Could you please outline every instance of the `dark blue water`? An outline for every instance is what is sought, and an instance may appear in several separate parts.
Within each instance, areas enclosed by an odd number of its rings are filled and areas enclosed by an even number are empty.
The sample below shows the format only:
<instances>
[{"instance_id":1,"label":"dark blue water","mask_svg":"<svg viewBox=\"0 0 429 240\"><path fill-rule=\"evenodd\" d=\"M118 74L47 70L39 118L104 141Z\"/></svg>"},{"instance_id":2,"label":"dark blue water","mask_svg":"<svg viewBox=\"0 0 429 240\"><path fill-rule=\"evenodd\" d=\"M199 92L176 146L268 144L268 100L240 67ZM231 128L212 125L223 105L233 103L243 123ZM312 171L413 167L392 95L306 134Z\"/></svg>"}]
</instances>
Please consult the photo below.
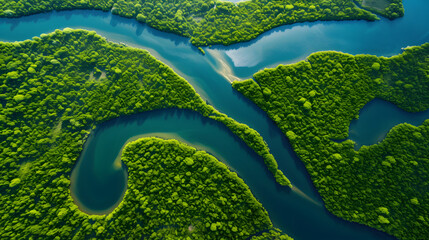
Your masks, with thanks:
<instances>
[{"instance_id":1,"label":"dark blue water","mask_svg":"<svg viewBox=\"0 0 429 240\"><path fill-rule=\"evenodd\" d=\"M376 144L384 139L391 128L401 123L408 123L417 126L421 125L426 119L429 119L429 110L427 110L422 112L414 113L407 112L401 109L389 102L379 99L374 99L364 106L364 108L360 111L358 120L353 120L350 125L349 130L349 138L356 142L356 147L357 149L364 145L369 145Z\"/></svg>"},{"instance_id":2,"label":"dark blue water","mask_svg":"<svg viewBox=\"0 0 429 240\"><path fill-rule=\"evenodd\" d=\"M265 166L262 158L258 155L221 123L204 117L192 111L169 109L167 110L158 110L112 120L102 124L92 133L91 138L86 142L85 150L79 159L79 163L73 171L71 188L74 199L79 201L78 204L90 213L102 213L111 209L103 207L116 206L124 189L120 184L125 184L126 172L125 168L116 167L115 160L124 145L134 137L155 136L168 139L173 138L208 152L226 164L242 178L250 187L253 193L269 212L271 219L275 219L283 225L279 226L286 232L295 237L296 231L300 235L299 239L314 239L316 236L323 239L390 239L387 235L364 226L344 221L328 213L322 204L286 187L279 186Z\"/></svg>"},{"instance_id":3,"label":"dark blue water","mask_svg":"<svg viewBox=\"0 0 429 240\"><path fill-rule=\"evenodd\" d=\"M267 116L259 108L232 89L225 77L227 73L241 77L249 77L258 70L281 63L289 63L304 58L312 52L323 50L336 50L354 54L367 53L389 56L399 53L401 48L410 45L418 45L429 41L429 29L426 24L429 20L429 1L422 0L406 1L404 4L406 11L405 17L396 21L383 20L376 22L355 21L341 22L319 22L282 27L270 31L253 41L228 47L217 47L213 50L206 51L207 55L203 57L194 46L190 45L188 39L154 30L131 19L127 19L96 11L71 11L47 13L15 19L0 19L0 40L7 41L25 40L38 35L67 27L95 30L99 34L115 42L123 42L133 46L146 49L190 82L200 95L220 111L227 114L240 122L248 124L262 135L279 163L279 167L293 184L313 200L309 201L292 191L278 186L256 156L235 160L222 152L221 147L213 153L238 172L269 213L274 224L296 239L389 239L387 235L360 225L348 223L331 215L322 207L318 207L314 202L322 203L302 163L297 159L285 137ZM103 162L110 170L111 176L125 183L125 175L119 173L121 169L114 169L112 163L117 155L116 153L105 158L96 158L92 164ZM87 151L94 146L111 146L102 143L97 136L87 143ZM102 178L104 173L108 176L109 171L102 171L96 166L93 178ZM216 149L207 142L198 146L206 149ZM257 165L240 165L233 161L253 162ZM185 126L177 125L177 130L168 130L177 134ZM232 150L249 152L243 146ZM124 191L118 186L117 197ZM111 125L120 130L124 125ZM187 139L189 143L196 144L192 139ZM178 121L174 118L170 123ZM252 172L257 172L256 178ZM98 143L91 146L91 142Z\"/></svg>"},{"instance_id":4,"label":"dark blue water","mask_svg":"<svg viewBox=\"0 0 429 240\"><path fill-rule=\"evenodd\" d=\"M401 18L391 21L383 18L379 21L372 22L362 21L321 22L297 24L280 27L265 33L255 40L245 43L236 44L231 47L220 47L221 50L229 56L229 61L231 65L235 66L234 71L237 76L242 77L249 77L255 72L266 67L274 67L280 63L282 64L296 62L304 59L313 52L325 50L332 50L339 51L351 54L371 54L379 56L391 56L400 53L402 47L420 45L425 42L429 42L429 29L428 25L429 21L429 1L423 0L404 0L405 16Z\"/></svg>"},{"instance_id":5,"label":"dark blue water","mask_svg":"<svg viewBox=\"0 0 429 240\"><path fill-rule=\"evenodd\" d=\"M126 43L130 45L146 49L159 59L170 66L180 75L190 82L201 96L220 111L227 114L240 122L245 123L259 132L268 144L279 163L279 167L288 177L294 185L313 198L318 199L319 197L312 184L308 179L308 175L303 165L293 152L288 150L289 144L284 135L271 120L267 118L266 114L250 101L233 89L216 67L220 65L217 59L211 53L204 56L199 53L198 49L188 44L188 39L154 30L131 19L127 19L102 12L77 10L73 11L57 12L25 17L17 19L3 19L0 23L0 30L6 34L0 36L0 40L6 40L13 41L26 39L61 28L69 27L93 30L113 41Z\"/></svg>"}]
</instances>

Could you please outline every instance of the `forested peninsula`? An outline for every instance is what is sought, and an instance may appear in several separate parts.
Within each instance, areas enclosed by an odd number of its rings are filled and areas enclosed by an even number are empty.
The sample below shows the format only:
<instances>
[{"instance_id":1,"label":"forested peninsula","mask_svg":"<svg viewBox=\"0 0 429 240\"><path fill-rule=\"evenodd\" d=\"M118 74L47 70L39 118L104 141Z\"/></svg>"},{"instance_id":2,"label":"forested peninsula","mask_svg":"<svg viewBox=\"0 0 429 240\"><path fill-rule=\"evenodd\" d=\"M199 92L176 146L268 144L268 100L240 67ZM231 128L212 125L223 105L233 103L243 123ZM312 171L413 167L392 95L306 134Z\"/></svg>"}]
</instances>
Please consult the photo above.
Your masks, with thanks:
<instances>
[{"instance_id":1,"label":"forested peninsula","mask_svg":"<svg viewBox=\"0 0 429 240\"><path fill-rule=\"evenodd\" d=\"M218 44L228 45L253 39L262 33L279 26L301 22L307 22L319 20L366 20L373 21L378 17L369 11L373 11L392 19L403 16L404 10L401 0L358 0L361 9L351 0L314 0L310 1L294 0L252 0L235 3L217 0L180 0L176 1L162 0L91 0L79 1L75 0L61 1L48 0L44 1L26 0L9 1L0 0L0 17L16 17L55 10L84 9L94 9L106 11L110 11L115 14L129 18L133 18L154 28L162 31L174 33L191 39L191 43L197 46L204 46Z\"/></svg>"},{"instance_id":2,"label":"forested peninsula","mask_svg":"<svg viewBox=\"0 0 429 240\"><path fill-rule=\"evenodd\" d=\"M288 138L298 156L304 163L316 187L323 198L327 209L336 215L348 220L365 224L388 233L402 239L426 239L429 234L429 151L429 119L420 127L403 124L396 126L381 143L354 150L354 142L350 140L340 141L334 139L347 139L350 121L358 118L359 110L372 99L379 98L387 100L408 111L421 111L429 108L429 42L421 46L405 48L402 54L389 58L366 55L351 55L338 52L320 52L312 54L306 60L290 65L281 65L274 69L267 69L255 74L254 79L233 83L233 87L250 99L266 112Z\"/></svg>"},{"instance_id":3,"label":"forested peninsula","mask_svg":"<svg viewBox=\"0 0 429 240\"><path fill-rule=\"evenodd\" d=\"M99 123L121 116L158 109L172 108L189 109L199 112L204 116L221 122L259 154L280 184L291 186L290 182L278 168L275 160L259 133L245 125L237 122L206 104L188 82L173 72L173 70L150 55L147 51L128 47L108 42L94 32L66 29L21 42L9 43L0 43L0 158L0 190L1 194L0 203L2 215L0 222L0 236L4 238L32 236L50 237L60 233L70 237L80 232L93 236L101 227L92 217L80 212L72 202L70 195L70 174L83 148L84 143L90 132ZM87 219L83 227L77 219ZM216 218L222 219L222 215L218 214Z\"/></svg>"},{"instance_id":4,"label":"forested peninsula","mask_svg":"<svg viewBox=\"0 0 429 240\"><path fill-rule=\"evenodd\" d=\"M128 188L120 205L111 214L99 216L90 216L78 210L68 194L56 195L54 201L48 201L42 197L29 209L25 209L25 214L16 211L12 221L0 230L1 238L15 238L24 239L36 237L54 239L87 239L91 238L104 239L226 239L256 239L263 234L267 234L267 239L283 239L288 240L292 239L273 227L267 213L260 203L254 198L246 184L234 173L229 171L227 167L212 156L175 140L164 140L157 138L143 138L127 144L121 158L129 170ZM52 180L53 187L67 189L68 180L63 177ZM31 189L29 193L34 194L39 190ZM18 183L15 188L22 184Z\"/></svg>"}]
</instances>

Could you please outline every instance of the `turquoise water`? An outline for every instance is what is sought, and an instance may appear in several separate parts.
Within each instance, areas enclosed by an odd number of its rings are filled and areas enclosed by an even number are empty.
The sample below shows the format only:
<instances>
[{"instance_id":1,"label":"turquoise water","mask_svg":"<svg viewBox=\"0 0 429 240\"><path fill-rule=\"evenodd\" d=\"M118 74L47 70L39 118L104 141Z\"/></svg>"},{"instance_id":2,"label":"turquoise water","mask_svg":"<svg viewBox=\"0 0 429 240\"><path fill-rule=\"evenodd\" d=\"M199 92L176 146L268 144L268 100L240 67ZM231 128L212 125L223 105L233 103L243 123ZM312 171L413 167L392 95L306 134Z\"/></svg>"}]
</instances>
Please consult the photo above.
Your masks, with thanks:
<instances>
[{"instance_id":1,"label":"turquoise water","mask_svg":"<svg viewBox=\"0 0 429 240\"><path fill-rule=\"evenodd\" d=\"M364 106L364 108L360 111L358 120L353 120L350 125L349 130L349 138L356 142L356 147L357 149L364 145L369 145L376 144L384 139L391 128L401 123L408 123L417 126L421 125L426 119L429 119L429 110L423 111L424 112L413 113L407 112L401 109L389 102L379 99L374 99Z\"/></svg>"},{"instance_id":2,"label":"turquoise water","mask_svg":"<svg viewBox=\"0 0 429 240\"><path fill-rule=\"evenodd\" d=\"M99 11L73 11L55 12L14 19L0 19L0 40L5 41L25 40L41 34L68 27L93 30L111 40L146 49L190 82L201 96L219 110L257 130L264 138L279 163L279 167L288 177L311 201L295 192L277 185L258 157L237 139L232 136L228 140L235 148L214 145L219 141L218 134L228 135L230 131L195 114L190 117L170 110L149 113L128 118L122 118L116 122L103 124L87 143L85 148L89 155L102 157L80 159L77 163L83 166L89 166L87 174L82 173L75 179L76 183L113 181L119 184L105 189L100 185L95 196L85 200L83 196L89 196L94 189L84 187L72 190L75 196L92 210L102 212L115 204L122 194L126 181L125 170L115 169L112 164L119 152L103 155L96 155L116 144L118 151L130 135L119 136L123 131L140 132L139 118L145 119L144 125L168 118L164 124L175 126L175 130L167 129L159 131L181 137L198 148L204 148L227 163L249 186L255 196L267 210L274 224L296 239L390 239L387 235L364 226L346 222L332 215L319 205L322 201L314 188L302 163L290 148L288 141L266 114L234 90L224 76L228 74L245 79L262 68L275 66L279 63L290 63L304 58L312 52L323 50L336 50L354 54L365 53L388 56L399 53L401 48L410 45L418 45L429 41L428 14L429 2L424 0L405 1L406 17L394 21L384 20L376 22L355 21L339 22L315 22L277 28L264 34L252 41L227 47L216 46L213 50L206 51L207 55L202 56L197 49L189 44L188 39L157 31L130 19L123 18ZM182 130L187 129L187 121L191 121L191 126L199 130L207 128L211 137L202 144L196 135L187 136ZM96 197L104 195L112 197L104 202ZM110 131L116 134L109 138L101 133L105 131L108 137ZM132 126L136 127L125 131L126 126ZM222 62L227 63L226 67L222 68Z\"/></svg>"}]
</instances>

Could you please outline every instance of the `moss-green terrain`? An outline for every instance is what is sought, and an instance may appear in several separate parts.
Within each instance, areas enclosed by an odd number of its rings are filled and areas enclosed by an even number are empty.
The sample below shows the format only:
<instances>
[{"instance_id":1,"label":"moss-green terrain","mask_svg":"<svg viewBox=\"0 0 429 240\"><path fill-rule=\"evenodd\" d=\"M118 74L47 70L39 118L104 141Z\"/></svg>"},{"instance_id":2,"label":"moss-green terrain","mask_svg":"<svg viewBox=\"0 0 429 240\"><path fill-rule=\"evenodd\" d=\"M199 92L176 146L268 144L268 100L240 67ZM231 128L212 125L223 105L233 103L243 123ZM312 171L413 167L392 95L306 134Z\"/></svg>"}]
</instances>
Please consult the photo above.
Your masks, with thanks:
<instances>
[{"instance_id":1,"label":"moss-green terrain","mask_svg":"<svg viewBox=\"0 0 429 240\"><path fill-rule=\"evenodd\" d=\"M233 83L233 87L250 99L263 109L287 136L298 156L303 161L326 205L327 209L336 215L348 220L368 225L393 235L401 239L426 239L429 235L429 157L429 119L420 127L402 124L392 129L384 141L378 144L354 150L354 142L350 140L339 142L332 139L347 139L350 121L357 118L360 110L367 103L376 97L387 100L408 111L421 111L429 108L429 42L421 46L406 48L402 54L389 58L366 55L354 56L337 52L321 52L312 54L304 61L290 65L281 65L274 69L268 69L254 74L254 79Z\"/></svg>"},{"instance_id":2,"label":"moss-green terrain","mask_svg":"<svg viewBox=\"0 0 429 240\"><path fill-rule=\"evenodd\" d=\"M96 236L100 232L114 238L112 231L114 226L107 232L109 222L104 218L97 220L79 211L70 196L70 174L83 148L84 143L91 129L100 123L116 117L157 109L174 108L189 109L199 112L204 116L223 123L261 156L276 179L281 184L290 186L290 182L277 167L277 163L260 135L248 126L237 122L206 104L189 83L175 73L167 66L157 60L146 51L110 43L94 32L67 29L22 42L8 43L0 43L0 209L0 238L4 239L52 238L69 239L74 236ZM257 230L265 230L271 226L269 221L264 221ZM248 232L247 236L257 233L256 228ZM222 222L222 214L212 219ZM163 231L157 228L144 232L150 235L150 231ZM267 216L261 207L261 216ZM144 196L135 193L140 199Z\"/></svg>"},{"instance_id":3,"label":"moss-green terrain","mask_svg":"<svg viewBox=\"0 0 429 240\"><path fill-rule=\"evenodd\" d=\"M134 239L150 234L150 238L174 239L190 237L192 239L245 239L253 235L257 236L268 230L273 230L270 235L291 239L285 235L281 235L279 231L274 229L267 213L262 206L252 195L246 184L234 173L229 171L227 167L212 156L181 143L176 140L163 140L156 138L145 138L129 143L126 147L121 159L128 167L129 175L128 188L122 204L111 215L114 225L123 231L117 235ZM132 229L132 234L126 231Z\"/></svg>"},{"instance_id":4,"label":"moss-green terrain","mask_svg":"<svg viewBox=\"0 0 429 240\"><path fill-rule=\"evenodd\" d=\"M227 166L208 154L174 140L164 140L157 138L143 138L127 144L121 158L128 168L128 187L123 200L111 214L99 216L90 216L78 210L69 196L58 196L55 202L45 199L46 195L42 195L40 200L22 213L17 212L3 213L1 233L2 238L29 239L88 239L92 238L101 239L247 239L259 239L262 235L266 239L292 239L273 227L267 213L260 203L255 199L246 184L234 173L229 171ZM69 182L64 176L51 181L57 189L66 188ZM9 187L18 189L27 183L12 181ZM28 194L34 194L34 189L29 189Z\"/></svg>"},{"instance_id":5,"label":"moss-green terrain","mask_svg":"<svg viewBox=\"0 0 429 240\"><path fill-rule=\"evenodd\" d=\"M403 16L404 12L401 0L357 0L362 7L370 10L366 10L358 7L353 0L313 0L309 1L295 0L250 0L236 4L227 1L199 0L180 0L176 1L162 0L97 0L79 1L75 0L61 1L47 0L43 1L27 0L8 1L0 0L0 17L16 17L43 12L55 10L82 9L97 9L105 11L110 11L114 14L135 19L159 30L173 33L190 38L192 43L197 46L202 46L218 44L228 45L253 39L262 33L279 26L301 22L308 22L320 20L355 20L359 19L373 21L378 18L371 11L381 14L392 19Z\"/></svg>"}]
</instances>

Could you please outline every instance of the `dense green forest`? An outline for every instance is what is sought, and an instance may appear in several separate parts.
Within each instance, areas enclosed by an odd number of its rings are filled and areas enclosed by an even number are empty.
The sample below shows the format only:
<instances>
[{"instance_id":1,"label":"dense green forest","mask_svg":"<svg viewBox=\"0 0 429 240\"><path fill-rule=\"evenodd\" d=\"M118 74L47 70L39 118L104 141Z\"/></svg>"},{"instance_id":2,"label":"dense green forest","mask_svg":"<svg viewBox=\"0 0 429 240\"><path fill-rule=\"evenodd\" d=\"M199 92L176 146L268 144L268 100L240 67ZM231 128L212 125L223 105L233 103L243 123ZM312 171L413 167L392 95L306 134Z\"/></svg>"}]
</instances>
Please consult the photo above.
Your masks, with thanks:
<instances>
[{"instance_id":1,"label":"dense green forest","mask_svg":"<svg viewBox=\"0 0 429 240\"><path fill-rule=\"evenodd\" d=\"M254 79L233 83L233 87L260 106L286 135L299 157L303 161L326 205L327 209L336 215L351 221L362 223L386 232L402 239L426 239L429 235L429 119L420 127L403 124L392 129L384 141L375 145L362 147L357 151L353 150L355 144L352 140L338 141L347 138L350 123L352 119L358 118L359 110L375 97L387 100L408 111L421 111L429 108L429 42L421 46L406 48L402 54L389 58L366 55L352 55L336 52L321 52L310 55L307 60L290 65L281 65L274 69L267 69L255 74Z\"/></svg>"},{"instance_id":2,"label":"dense green forest","mask_svg":"<svg viewBox=\"0 0 429 240\"><path fill-rule=\"evenodd\" d=\"M259 133L245 125L237 122L206 104L189 83L173 72L171 68L152 57L147 51L110 43L94 32L66 29L21 42L9 43L0 43L0 194L1 217L0 226L2 238L16 237L31 225L30 230L35 233L45 233L54 234L58 231L56 223L63 217L64 209L69 209L71 205L64 206L66 201L71 201L69 195L70 173L83 148L84 142L91 130L99 123L124 115L164 108L178 108L194 110L207 117L223 123L260 155L279 183L290 186L290 182L278 168L275 160ZM50 214L58 214L58 220L43 218ZM64 225L64 231L75 232L71 227Z\"/></svg>"},{"instance_id":3,"label":"dense green forest","mask_svg":"<svg viewBox=\"0 0 429 240\"><path fill-rule=\"evenodd\" d=\"M296 0L250 0L236 4L226 1L200 0L107 0L86 0L82 1L72 0L65 1L47 0L43 1L35 0L22 0L12 1L0 0L0 17L15 17L54 10L81 9L98 9L129 18L134 18L141 22L160 30L174 33L191 38L192 45L201 46L219 44L227 45L239 42L248 41L255 38L262 33L278 26L300 22L304 22L320 20L348 20L361 19L373 21L377 19L376 15L366 10L357 7L353 0L312 0L308 1ZM368 0L363 2L359 0L364 7L393 19L402 16L404 11L401 0ZM381 10L379 4L364 5L364 3L383 2Z\"/></svg>"},{"instance_id":4,"label":"dense green forest","mask_svg":"<svg viewBox=\"0 0 429 240\"><path fill-rule=\"evenodd\" d=\"M268 230L270 237L279 236L283 239L292 239L273 228L267 213L260 203L255 199L246 184L234 173L229 171L227 167L212 156L174 140L163 140L156 138L144 138L127 144L121 158L129 170L128 187L122 202L111 214L99 216L90 216L79 211L68 193L69 180L63 176L53 179L43 188L34 188L26 189L27 197L18 197L11 207L10 212L4 210L5 205L2 205L2 227L0 231L1 238L32 239L87 239L91 238L100 239L242 239L260 235ZM9 184L11 188L21 188L25 181L33 181L37 184L40 180L41 173L33 173L32 165L22 173L26 177L24 181ZM28 209L21 207L31 201ZM40 196L37 202L31 199L36 196Z\"/></svg>"}]
</instances>

